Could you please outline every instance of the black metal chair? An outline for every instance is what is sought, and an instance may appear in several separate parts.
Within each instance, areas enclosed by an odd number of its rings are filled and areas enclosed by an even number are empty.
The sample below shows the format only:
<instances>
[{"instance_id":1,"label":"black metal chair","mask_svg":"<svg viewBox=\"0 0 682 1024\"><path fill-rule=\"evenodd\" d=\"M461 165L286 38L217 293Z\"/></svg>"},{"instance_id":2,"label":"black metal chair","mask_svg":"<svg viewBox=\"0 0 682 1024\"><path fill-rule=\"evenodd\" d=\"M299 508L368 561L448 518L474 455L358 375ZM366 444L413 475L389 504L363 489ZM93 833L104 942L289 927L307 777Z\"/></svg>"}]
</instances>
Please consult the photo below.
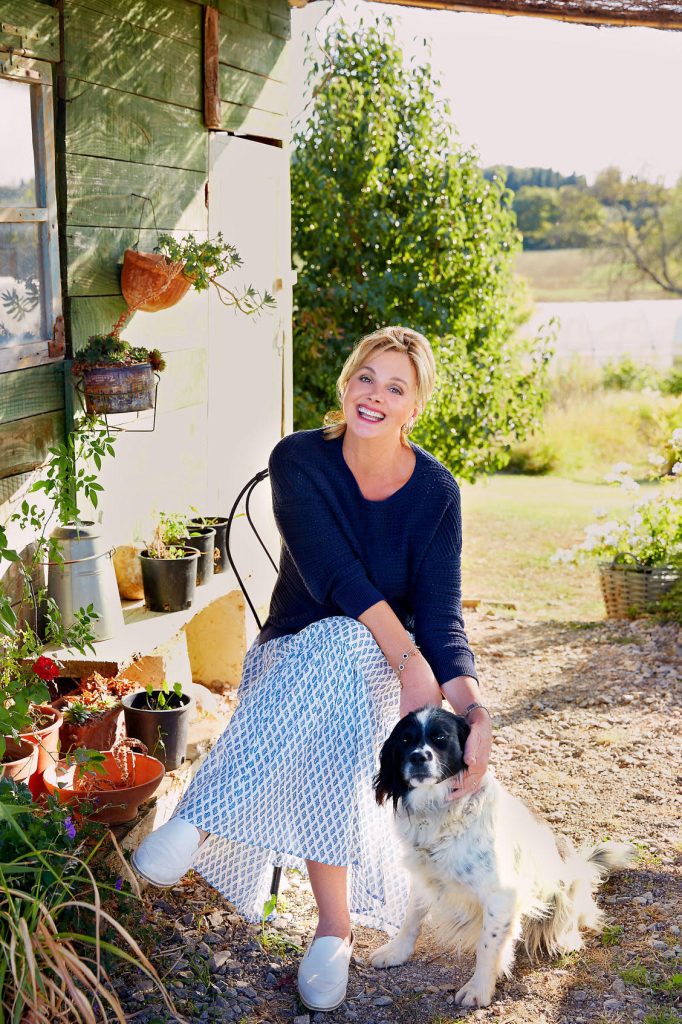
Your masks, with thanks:
<instances>
[{"instance_id":1,"label":"black metal chair","mask_svg":"<svg viewBox=\"0 0 682 1024\"><path fill-rule=\"evenodd\" d=\"M268 470L264 469L255 474L240 491L229 514L226 532L226 549L228 561L257 624L258 628L262 629L262 623L245 585L244 581L238 570L233 557L231 547L231 530L242 500L244 503L244 513L251 529L275 571L278 572L278 566L268 549L256 527L251 515L250 503L253 492L259 483L268 478L269 474ZM274 866L270 893L276 896L279 890L282 870L281 866Z\"/></svg>"}]
</instances>

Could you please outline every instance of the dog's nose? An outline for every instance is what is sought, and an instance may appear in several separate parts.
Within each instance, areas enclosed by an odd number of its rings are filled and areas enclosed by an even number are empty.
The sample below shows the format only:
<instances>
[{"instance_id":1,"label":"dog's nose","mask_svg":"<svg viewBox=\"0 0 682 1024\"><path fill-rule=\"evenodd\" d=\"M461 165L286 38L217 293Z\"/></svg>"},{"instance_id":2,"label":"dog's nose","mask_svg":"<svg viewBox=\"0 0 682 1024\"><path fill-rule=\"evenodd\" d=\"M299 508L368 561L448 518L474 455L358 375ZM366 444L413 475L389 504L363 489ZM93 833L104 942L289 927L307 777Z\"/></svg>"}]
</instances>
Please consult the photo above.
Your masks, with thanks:
<instances>
[{"instance_id":1,"label":"dog's nose","mask_svg":"<svg viewBox=\"0 0 682 1024\"><path fill-rule=\"evenodd\" d=\"M414 765L422 765L433 760L433 753L429 750L420 749L413 752L410 756L410 762Z\"/></svg>"}]
</instances>

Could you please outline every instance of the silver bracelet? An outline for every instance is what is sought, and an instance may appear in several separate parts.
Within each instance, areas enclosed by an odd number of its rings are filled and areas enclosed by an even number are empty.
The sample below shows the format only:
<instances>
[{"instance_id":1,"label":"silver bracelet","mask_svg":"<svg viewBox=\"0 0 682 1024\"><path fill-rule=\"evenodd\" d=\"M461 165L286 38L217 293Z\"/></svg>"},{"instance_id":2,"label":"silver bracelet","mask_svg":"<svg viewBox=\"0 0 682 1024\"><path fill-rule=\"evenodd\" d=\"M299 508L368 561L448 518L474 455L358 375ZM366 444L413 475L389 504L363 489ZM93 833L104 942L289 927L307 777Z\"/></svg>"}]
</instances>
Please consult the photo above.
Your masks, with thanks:
<instances>
[{"instance_id":1,"label":"silver bracelet","mask_svg":"<svg viewBox=\"0 0 682 1024\"><path fill-rule=\"evenodd\" d=\"M489 710L485 706L477 702L475 702L467 706L462 715L465 719L468 718L469 714L475 710L478 709L485 711L491 721L491 716Z\"/></svg>"},{"instance_id":2,"label":"silver bracelet","mask_svg":"<svg viewBox=\"0 0 682 1024\"><path fill-rule=\"evenodd\" d=\"M394 671L400 676L404 670L410 657L421 653L418 647L415 645L412 649L401 654L399 663L397 667Z\"/></svg>"}]
</instances>

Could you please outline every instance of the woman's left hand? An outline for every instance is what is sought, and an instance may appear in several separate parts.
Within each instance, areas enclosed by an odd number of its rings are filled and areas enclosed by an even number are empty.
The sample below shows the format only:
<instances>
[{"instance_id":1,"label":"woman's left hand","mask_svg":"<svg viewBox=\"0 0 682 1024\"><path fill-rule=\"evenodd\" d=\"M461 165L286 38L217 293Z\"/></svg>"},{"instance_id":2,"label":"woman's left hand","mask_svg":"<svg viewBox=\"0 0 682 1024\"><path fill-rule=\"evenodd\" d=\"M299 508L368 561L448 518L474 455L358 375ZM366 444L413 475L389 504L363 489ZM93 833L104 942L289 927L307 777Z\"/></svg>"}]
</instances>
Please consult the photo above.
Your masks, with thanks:
<instances>
[{"instance_id":1,"label":"woman's left hand","mask_svg":"<svg viewBox=\"0 0 682 1024\"><path fill-rule=\"evenodd\" d=\"M492 743L492 729L489 715L485 710L478 708L472 712L468 719L470 726L470 732L464 749L464 760L467 766L467 770L462 777L454 777L450 782L450 787L446 797L446 802L451 802L472 794L478 790L487 769Z\"/></svg>"}]
</instances>

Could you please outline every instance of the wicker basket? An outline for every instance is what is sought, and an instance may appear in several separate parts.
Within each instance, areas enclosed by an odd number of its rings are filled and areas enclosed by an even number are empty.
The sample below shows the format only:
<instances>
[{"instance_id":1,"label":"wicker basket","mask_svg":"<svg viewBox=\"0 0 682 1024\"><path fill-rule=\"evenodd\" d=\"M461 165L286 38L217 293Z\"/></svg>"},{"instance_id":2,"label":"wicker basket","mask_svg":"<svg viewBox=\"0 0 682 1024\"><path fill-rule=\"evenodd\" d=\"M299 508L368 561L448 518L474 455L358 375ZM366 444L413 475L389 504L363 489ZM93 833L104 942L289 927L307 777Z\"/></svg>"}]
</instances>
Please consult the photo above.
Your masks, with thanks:
<instances>
[{"instance_id":1,"label":"wicker basket","mask_svg":"<svg viewBox=\"0 0 682 1024\"><path fill-rule=\"evenodd\" d=\"M608 619L630 618L644 612L656 604L663 594L678 582L681 577L680 571L671 567L651 567L643 565L634 555L622 554L616 556L612 563L600 563L599 568L600 585Z\"/></svg>"}]
</instances>

